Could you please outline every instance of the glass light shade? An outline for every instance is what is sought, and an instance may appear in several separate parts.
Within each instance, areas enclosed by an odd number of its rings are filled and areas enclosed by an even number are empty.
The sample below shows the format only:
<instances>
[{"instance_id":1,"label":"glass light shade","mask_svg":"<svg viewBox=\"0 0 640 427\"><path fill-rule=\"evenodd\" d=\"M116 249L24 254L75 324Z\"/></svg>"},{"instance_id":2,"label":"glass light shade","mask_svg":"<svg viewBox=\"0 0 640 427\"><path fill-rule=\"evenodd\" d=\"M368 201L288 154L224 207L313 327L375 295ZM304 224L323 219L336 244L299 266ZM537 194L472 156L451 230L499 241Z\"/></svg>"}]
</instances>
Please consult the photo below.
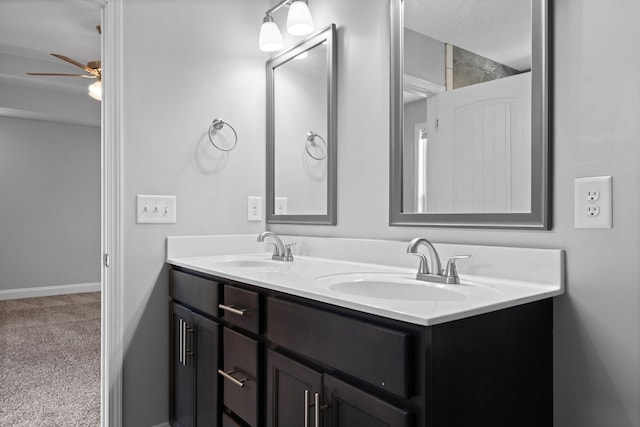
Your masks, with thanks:
<instances>
[{"instance_id":1,"label":"glass light shade","mask_svg":"<svg viewBox=\"0 0 640 427\"><path fill-rule=\"evenodd\" d=\"M287 29L290 34L295 35L306 35L311 33L314 29L313 22L308 6L302 1L298 0L294 0L289 9L287 20Z\"/></svg>"},{"instance_id":2,"label":"glass light shade","mask_svg":"<svg viewBox=\"0 0 640 427\"><path fill-rule=\"evenodd\" d=\"M261 51L270 52L280 50L284 45L282 36L278 27L273 21L265 21L262 25L260 30L259 41L259 47Z\"/></svg>"},{"instance_id":3,"label":"glass light shade","mask_svg":"<svg viewBox=\"0 0 640 427\"><path fill-rule=\"evenodd\" d=\"M88 87L88 93L90 97L99 101L101 101L102 97L102 92L101 83L100 79L92 84Z\"/></svg>"}]
</instances>

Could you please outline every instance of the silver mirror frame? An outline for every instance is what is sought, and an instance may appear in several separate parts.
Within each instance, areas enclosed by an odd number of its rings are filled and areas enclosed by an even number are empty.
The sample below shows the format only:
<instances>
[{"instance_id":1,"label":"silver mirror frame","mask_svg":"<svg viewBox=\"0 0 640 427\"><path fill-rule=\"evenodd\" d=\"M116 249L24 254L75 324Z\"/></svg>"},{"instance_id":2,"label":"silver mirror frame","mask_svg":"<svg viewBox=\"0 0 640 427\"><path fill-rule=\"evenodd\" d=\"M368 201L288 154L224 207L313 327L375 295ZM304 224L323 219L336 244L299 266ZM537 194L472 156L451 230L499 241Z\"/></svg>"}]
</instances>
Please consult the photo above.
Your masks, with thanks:
<instances>
[{"instance_id":1,"label":"silver mirror frame","mask_svg":"<svg viewBox=\"0 0 640 427\"><path fill-rule=\"evenodd\" d=\"M266 62L267 88L267 145L266 154L267 158L266 171L266 223L335 225L337 221L337 110L337 94L336 27L334 23L312 35L296 45L280 53ZM275 157L274 94L274 70L279 66L289 61L299 54L325 42L327 49L327 136L326 140L327 150L326 154L327 164L327 214L314 214L274 215L275 175Z\"/></svg>"},{"instance_id":2,"label":"silver mirror frame","mask_svg":"<svg viewBox=\"0 0 640 427\"><path fill-rule=\"evenodd\" d=\"M531 213L402 213L402 171L403 73L404 55L403 48L403 10L404 4L403 0L390 0L391 33L390 46L391 51L390 114L390 182L389 209L390 226L419 226L442 227L528 229L547 230L551 228L550 207L550 184L549 97L548 10L548 0L532 0L532 166Z\"/></svg>"}]
</instances>

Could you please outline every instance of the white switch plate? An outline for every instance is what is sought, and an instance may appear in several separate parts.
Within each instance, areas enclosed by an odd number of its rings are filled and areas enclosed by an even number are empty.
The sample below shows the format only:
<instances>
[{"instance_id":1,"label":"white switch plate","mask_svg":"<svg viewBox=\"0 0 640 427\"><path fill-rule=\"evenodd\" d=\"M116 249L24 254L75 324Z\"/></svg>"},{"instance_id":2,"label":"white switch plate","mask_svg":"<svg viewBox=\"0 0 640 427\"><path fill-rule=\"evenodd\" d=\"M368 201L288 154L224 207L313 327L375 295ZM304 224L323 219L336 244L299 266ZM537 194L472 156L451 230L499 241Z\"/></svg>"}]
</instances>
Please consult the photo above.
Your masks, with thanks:
<instances>
[{"instance_id":1,"label":"white switch plate","mask_svg":"<svg viewBox=\"0 0 640 427\"><path fill-rule=\"evenodd\" d=\"M247 207L248 207L247 219L249 222L262 221L262 197L254 196L248 196L248 203Z\"/></svg>"},{"instance_id":2,"label":"white switch plate","mask_svg":"<svg viewBox=\"0 0 640 427\"><path fill-rule=\"evenodd\" d=\"M158 195L137 195L137 201L136 206L137 212L136 221L138 224L149 223L153 224L164 223L176 223L176 196Z\"/></svg>"},{"instance_id":3,"label":"white switch plate","mask_svg":"<svg viewBox=\"0 0 640 427\"><path fill-rule=\"evenodd\" d=\"M575 228L598 228L605 229L612 228L612 176L601 176L599 177L575 178L574 201L574 216Z\"/></svg>"},{"instance_id":4,"label":"white switch plate","mask_svg":"<svg viewBox=\"0 0 640 427\"><path fill-rule=\"evenodd\" d=\"M287 197L275 197L274 200L275 204L274 208L275 212L275 215L286 215L287 213L287 204L288 200Z\"/></svg>"}]
</instances>

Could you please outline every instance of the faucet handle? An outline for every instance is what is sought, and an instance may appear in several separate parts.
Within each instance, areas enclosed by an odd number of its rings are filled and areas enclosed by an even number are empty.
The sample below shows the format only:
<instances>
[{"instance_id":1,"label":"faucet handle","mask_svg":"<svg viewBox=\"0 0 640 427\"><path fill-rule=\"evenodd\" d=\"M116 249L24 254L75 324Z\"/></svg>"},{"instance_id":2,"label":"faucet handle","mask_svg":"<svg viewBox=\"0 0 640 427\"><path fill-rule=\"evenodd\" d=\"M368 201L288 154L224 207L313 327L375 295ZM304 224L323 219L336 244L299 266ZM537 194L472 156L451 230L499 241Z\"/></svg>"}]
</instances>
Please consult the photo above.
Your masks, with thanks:
<instances>
[{"instance_id":1,"label":"faucet handle","mask_svg":"<svg viewBox=\"0 0 640 427\"><path fill-rule=\"evenodd\" d=\"M407 252L411 255L418 256L419 260L418 274L428 274L430 273L428 264L427 259L427 257L423 254L419 252Z\"/></svg>"},{"instance_id":2,"label":"faucet handle","mask_svg":"<svg viewBox=\"0 0 640 427\"><path fill-rule=\"evenodd\" d=\"M471 257L470 253L469 255L458 255L451 257L448 261L444 272L444 276L452 278L459 279L459 278L456 265L456 261L460 259L466 259Z\"/></svg>"},{"instance_id":3,"label":"faucet handle","mask_svg":"<svg viewBox=\"0 0 640 427\"><path fill-rule=\"evenodd\" d=\"M284 261L287 262L292 262L294 259L292 253L291 247L295 246L297 242L293 242L295 243L285 244L285 248Z\"/></svg>"}]
</instances>

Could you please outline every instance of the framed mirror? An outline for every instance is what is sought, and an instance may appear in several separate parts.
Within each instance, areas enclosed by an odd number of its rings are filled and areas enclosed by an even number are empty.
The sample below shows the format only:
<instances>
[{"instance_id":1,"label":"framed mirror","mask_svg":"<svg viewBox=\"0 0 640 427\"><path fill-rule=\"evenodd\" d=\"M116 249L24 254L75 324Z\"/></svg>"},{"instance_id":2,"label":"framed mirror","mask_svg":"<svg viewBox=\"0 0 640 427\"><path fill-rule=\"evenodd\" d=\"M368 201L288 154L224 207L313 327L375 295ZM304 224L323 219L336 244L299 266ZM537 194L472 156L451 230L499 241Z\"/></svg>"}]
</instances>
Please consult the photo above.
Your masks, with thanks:
<instances>
[{"instance_id":1,"label":"framed mirror","mask_svg":"<svg viewBox=\"0 0 640 427\"><path fill-rule=\"evenodd\" d=\"M333 24L267 61L267 179L266 222L271 223L323 224L332 225L336 224L336 77L336 30Z\"/></svg>"},{"instance_id":2,"label":"framed mirror","mask_svg":"<svg viewBox=\"0 0 640 427\"><path fill-rule=\"evenodd\" d=\"M478 227L536 229L550 229L549 218L547 0L468 0L455 2L438 0L391 0L391 71L390 224L453 227Z\"/></svg>"}]
</instances>

